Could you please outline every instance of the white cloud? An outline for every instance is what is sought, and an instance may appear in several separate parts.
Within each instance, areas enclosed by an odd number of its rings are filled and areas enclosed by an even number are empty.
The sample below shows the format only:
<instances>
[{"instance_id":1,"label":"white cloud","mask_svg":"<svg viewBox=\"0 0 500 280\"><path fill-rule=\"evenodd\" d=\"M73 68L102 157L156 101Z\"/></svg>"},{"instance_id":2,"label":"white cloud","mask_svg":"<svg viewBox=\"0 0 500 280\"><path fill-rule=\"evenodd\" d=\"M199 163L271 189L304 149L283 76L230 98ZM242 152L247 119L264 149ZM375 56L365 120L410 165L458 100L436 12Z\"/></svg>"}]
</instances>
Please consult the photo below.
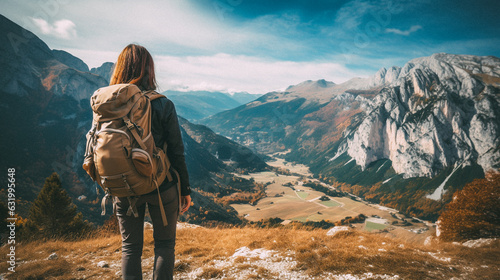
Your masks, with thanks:
<instances>
[{"instance_id":1,"label":"white cloud","mask_svg":"<svg viewBox=\"0 0 500 280\"><path fill-rule=\"evenodd\" d=\"M138 43L162 53L215 53L221 51L221 48L236 49L255 40L255 36L260 35L256 32L245 32L231 25L229 21L220 21L216 16L215 8L212 14L197 10L189 1L180 0L162 1L145 0L140 2L132 0L120 1L119 5L113 1L104 1L90 0L82 2L76 1L70 5L61 6L61 11L78 25L78 40L74 40L70 47L67 43L64 47L112 51L119 50L128 44L134 42ZM98 7L90 13L88 7ZM264 36L259 36L258 41L265 40ZM137 14L138 10L142 16L141 16Z\"/></svg>"},{"instance_id":2,"label":"white cloud","mask_svg":"<svg viewBox=\"0 0 500 280\"><path fill-rule=\"evenodd\" d=\"M374 5L368 2L359 0L356 0L349 2L344 5L338 10L336 15L335 22L341 26L341 28L344 28L348 30L353 30L357 28L361 25L363 21L362 19L369 11L374 9Z\"/></svg>"},{"instance_id":3,"label":"white cloud","mask_svg":"<svg viewBox=\"0 0 500 280\"><path fill-rule=\"evenodd\" d=\"M33 22L40 30L43 34L50 35L60 38L67 39L77 38L76 26L71 20L65 19L60 20L56 21L52 24L49 23L45 20L40 18L30 18Z\"/></svg>"},{"instance_id":4,"label":"white cloud","mask_svg":"<svg viewBox=\"0 0 500 280\"><path fill-rule=\"evenodd\" d=\"M412 33L421 29L422 29L422 26L418 25L414 25L410 27L411 28L405 31L399 29L393 28L388 28L384 31L387 33L392 33L405 36L409 36Z\"/></svg>"},{"instance_id":5,"label":"white cloud","mask_svg":"<svg viewBox=\"0 0 500 280\"><path fill-rule=\"evenodd\" d=\"M106 61L115 62L121 49L130 43L137 43L146 47L156 59L158 81L162 89L218 90L227 92L246 91L253 93L264 93L274 90L279 90L306 80L324 79L339 83L359 75L345 67L339 60L331 59L333 53L321 53L331 45L336 46L339 40L322 38L311 38L307 32L302 32L302 27L311 28L302 22L298 13L289 12L281 16L271 15L241 21L228 17L222 20L217 15L217 9L201 9L189 1L182 0L162 1L146 0L140 3L133 0L124 0L122 4L118 5L112 1L89 0L84 2L75 1L59 7L58 14L51 15L43 20L35 20L36 16L32 16L35 32L52 48L63 49L82 59L90 68L99 66ZM349 7L360 15L366 15L371 5L359 0L355 0ZM338 15L337 19L352 27L356 27L362 17L358 17L352 22L344 22L349 16L346 10ZM70 20L54 22L56 16L61 15ZM147 17L136 16L139 8ZM62 40L72 36L76 37L72 40ZM78 26L78 36L76 36L76 26ZM99 7L92 10L88 7ZM30 10L34 7L26 5Z\"/></svg>"},{"instance_id":6,"label":"white cloud","mask_svg":"<svg viewBox=\"0 0 500 280\"><path fill-rule=\"evenodd\" d=\"M221 53L213 56L194 56L186 57L164 56L154 56L155 61L157 77L161 90L173 89L182 90L207 90L231 92L246 91L252 93L265 93L275 90L283 90L287 87L308 80L326 79L338 83L343 82L358 75L340 64L320 62L308 62L276 61L255 57L230 55Z\"/></svg>"},{"instance_id":7,"label":"white cloud","mask_svg":"<svg viewBox=\"0 0 500 280\"><path fill-rule=\"evenodd\" d=\"M123 0L119 6L113 1L87 0L89 1L76 1L63 5L59 5L58 14L37 17L32 6L25 6L31 10L25 13L33 15L29 17L30 28L52 48L58 49L103 52L118 52L129 43L138 43L148 48L152 53L177 56L200 55L213 55L219 53L243 54L253 56L283 57L293 60L293 56L301 57L309 52L303 48L309 43L294 38L284 38L282 32L291 26L278 26L277 17L264 17L260 19L244 21L244 24L229 17L230 11L225 11L227 17L221 20L215 7L201 8L189 1L181 0L158 1L152 0L139 1ZM280 21L290 25L296 19L292 17ZM94 58L80 57L89 64ZM138 9L148 17L137 16ZM55 22L62 15L68 20ZM101 65L104 61L89 66L93 67ZM75 25L78 27L77 37ZM66 40L73 35L72 40Z\"/></svg>"},{"instance_id":8,"label":"white cloud","mask_svg":"<svg viewBox=\"0 0 500 280\"><path fill-rule=\"evenodd\" d=\"M353 77L366 76L368 73L354 72L337 63L313 61L300 62L272 60L253 56L232 55L221 53L211 56L177 56L157 55L153 52L158 83L162 90L198 90L219 91L232 93L244 91L252 93L265 93L275 90L283 90L287 87L308 80L326 79L338 83L344 82ZM95 51L75 49L65 49L70 53L83 59L91 68L100 66L104 62L115 62L121 49L115 52L107 51Z\"/></svg>"}]
</instances>

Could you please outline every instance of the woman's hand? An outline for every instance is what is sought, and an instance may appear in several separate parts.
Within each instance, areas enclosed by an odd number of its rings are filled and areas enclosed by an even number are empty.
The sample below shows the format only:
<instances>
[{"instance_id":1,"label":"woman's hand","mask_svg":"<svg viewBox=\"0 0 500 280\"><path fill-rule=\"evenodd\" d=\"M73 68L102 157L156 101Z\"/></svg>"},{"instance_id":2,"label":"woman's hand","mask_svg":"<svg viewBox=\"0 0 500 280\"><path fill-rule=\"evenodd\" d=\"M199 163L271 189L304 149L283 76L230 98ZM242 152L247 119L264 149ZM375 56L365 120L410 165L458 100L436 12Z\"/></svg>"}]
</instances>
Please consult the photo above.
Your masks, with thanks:
<instances>
[{"instance_id":1,"label":"woman's hand","mask_svg":"<svg viewBox=\"0 0 500 280\"><path fill-rule=\"evenodd\" d=\"M191 199L190 195L186 195L188 196L181 196L181 215L186 212L190 208L191 204Z\"/></svg>"}]
</instances>

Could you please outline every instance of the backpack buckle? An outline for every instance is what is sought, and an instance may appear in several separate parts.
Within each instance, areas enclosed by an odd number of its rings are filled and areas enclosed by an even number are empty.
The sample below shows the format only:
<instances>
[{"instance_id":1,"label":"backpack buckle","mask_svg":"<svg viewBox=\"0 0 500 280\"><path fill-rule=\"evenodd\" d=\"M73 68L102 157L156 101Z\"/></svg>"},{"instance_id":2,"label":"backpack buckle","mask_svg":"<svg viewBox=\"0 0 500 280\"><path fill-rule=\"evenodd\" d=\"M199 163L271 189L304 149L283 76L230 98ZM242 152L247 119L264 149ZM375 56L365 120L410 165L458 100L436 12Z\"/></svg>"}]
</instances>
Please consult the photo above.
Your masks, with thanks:
<instances>
[{"instance_id":1,"label":"backpack buckle","mask_svg":"<svg viewBox=\"0 0 500 280\"><path fill-rule=\"evenodd\" d=\"M135 129L135 124L133 123L128 119L124 119L124 121L126 125L129 130Z\"/></svg>"}]
</instances>

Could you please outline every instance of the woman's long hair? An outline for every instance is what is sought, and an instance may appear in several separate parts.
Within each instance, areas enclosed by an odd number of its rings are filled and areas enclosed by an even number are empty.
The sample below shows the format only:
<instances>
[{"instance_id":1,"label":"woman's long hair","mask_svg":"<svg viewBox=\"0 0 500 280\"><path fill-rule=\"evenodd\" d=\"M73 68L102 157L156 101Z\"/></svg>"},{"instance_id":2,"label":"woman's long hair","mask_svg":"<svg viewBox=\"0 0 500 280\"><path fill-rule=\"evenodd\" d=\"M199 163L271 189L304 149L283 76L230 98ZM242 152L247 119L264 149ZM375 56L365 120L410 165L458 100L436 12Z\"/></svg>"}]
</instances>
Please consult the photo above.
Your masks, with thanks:
<instances>
[{"instance_id":1,"label":"woman's long hair","mask_svg":"<svg viewBox=\"0 0 500 280\"><path fill-rule=\"evenodd\" d=\"M137 85L142 90L155 90L157 87L154 68L154 63L152 57L145 47L134 44L130 44L123 49L123 50L120 54L117 61L111 78L110 85L125 83L129 83Z\"/></svg>"}]
</instances>

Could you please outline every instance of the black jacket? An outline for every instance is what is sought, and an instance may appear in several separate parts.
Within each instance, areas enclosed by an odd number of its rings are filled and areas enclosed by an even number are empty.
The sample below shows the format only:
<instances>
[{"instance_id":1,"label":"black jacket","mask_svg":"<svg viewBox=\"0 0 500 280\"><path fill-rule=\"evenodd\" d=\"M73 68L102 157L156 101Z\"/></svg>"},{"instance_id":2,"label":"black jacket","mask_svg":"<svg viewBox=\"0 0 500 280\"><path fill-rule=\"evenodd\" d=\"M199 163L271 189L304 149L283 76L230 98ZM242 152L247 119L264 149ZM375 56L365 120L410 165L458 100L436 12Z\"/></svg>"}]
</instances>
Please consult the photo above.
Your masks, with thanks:
<instances>
[{"instance_id":1,"label":"black jacket","mask_svg":"<svg viewBox=\"0 0 500 280\"><path fill-rule=\"evenodd\" d=\"M159 98L151 101L152 113L151 126L152 133L156 146L162 148L165 141L167 142L167 155L173 167L179 173L181 185L181 195L185 196L191 193L188 173L185 160L184 147L175 107L172 101L167 98ZM166 180L159 189L166 189L169 185Z\"/></svg>"}]
</instances>

